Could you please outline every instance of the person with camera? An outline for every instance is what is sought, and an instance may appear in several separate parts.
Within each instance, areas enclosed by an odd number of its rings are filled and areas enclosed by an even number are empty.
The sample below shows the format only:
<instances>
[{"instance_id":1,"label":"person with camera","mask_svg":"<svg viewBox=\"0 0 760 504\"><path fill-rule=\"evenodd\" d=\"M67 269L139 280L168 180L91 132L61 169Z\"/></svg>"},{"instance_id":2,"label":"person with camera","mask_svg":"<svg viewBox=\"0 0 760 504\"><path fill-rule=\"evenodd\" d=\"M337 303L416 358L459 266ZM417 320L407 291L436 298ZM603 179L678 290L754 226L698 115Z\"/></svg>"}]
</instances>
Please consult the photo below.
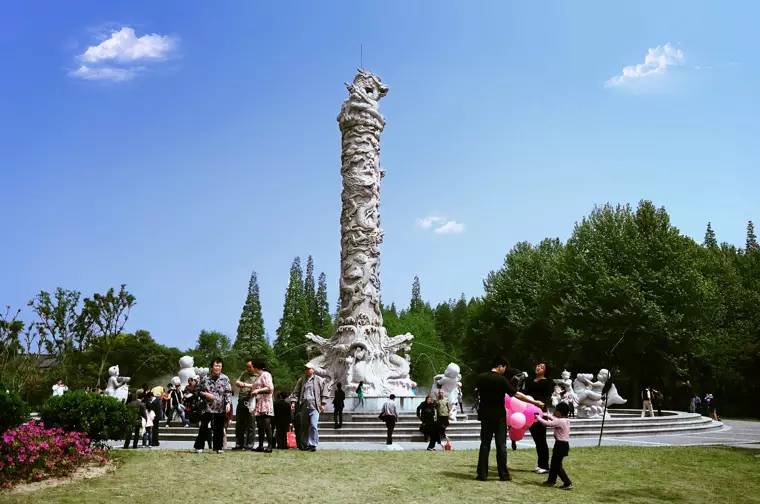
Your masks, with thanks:
<instances>
[{"instance_id":1,"label":"person with camera","mask_svg":"<svg viewBox=\"0 0 760 504\"><path fill-rule=\"evenodd\" d=\"M255 372L252 359L248 359L246 363L246 368L235 383L238 388L238 401L236 411L236 422L235 427L236 445L232 450L253 450L254 447L256 427L253 416L252 409L253 404L250 402L257 400L251 393L254 383L258 377L257 373Z\"/></svg>"}]
</instances>

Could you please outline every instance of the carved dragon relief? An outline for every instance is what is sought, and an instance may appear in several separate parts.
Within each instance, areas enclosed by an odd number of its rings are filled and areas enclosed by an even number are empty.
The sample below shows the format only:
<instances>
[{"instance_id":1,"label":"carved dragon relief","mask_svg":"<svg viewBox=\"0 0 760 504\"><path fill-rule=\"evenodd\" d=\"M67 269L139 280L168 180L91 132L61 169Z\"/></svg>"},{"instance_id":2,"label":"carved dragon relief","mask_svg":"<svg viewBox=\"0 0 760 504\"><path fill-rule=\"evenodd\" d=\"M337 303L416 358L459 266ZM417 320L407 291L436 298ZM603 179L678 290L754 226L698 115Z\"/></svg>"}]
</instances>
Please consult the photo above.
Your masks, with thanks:
<instances>
[{"instance_id":1,"label":"carved dragon relief","mask_svg":"<svg viewBox=\"0 0 760 504\"><path fill-rule=\"evenodd\" d=\"M339 327L330 339L309 333L305 335L319 354L311 361L319 375L344 383L346 392L354 392L359 381L364 381L368 394L384 395L394 393L399 396L410 395L410 390L415 384L410 380L408 355L413 337L409 334L389 338L383 324L380 300L379 247L383 240L383 232L380 226L380 183L385 173L379 164L380 135L386 123L378 109L378 102L389 90L378 77L367 71L359 70L352 83L345 84L350 97L343 103L337 119L342 133L341 175L343 181L341 222L341 262Z\"/></svg>"}]
</instances>

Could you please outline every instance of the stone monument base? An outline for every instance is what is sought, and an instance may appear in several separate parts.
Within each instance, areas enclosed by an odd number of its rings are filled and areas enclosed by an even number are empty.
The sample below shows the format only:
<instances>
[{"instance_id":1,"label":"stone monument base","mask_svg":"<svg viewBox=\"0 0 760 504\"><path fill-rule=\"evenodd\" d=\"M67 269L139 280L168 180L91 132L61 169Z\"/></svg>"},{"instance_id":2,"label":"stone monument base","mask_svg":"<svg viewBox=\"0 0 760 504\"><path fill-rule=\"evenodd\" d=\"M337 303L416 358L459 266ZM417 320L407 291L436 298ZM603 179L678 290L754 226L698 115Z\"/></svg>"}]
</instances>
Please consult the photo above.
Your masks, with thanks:
<instances>
[{"instance_id":1,"label":"stone monument base","mask_svg":"<svg viewBox=\"0 0 760 504\"><path fill-rule=\"evenodd\" d=\"M384 403L388 400L388 396L364 396L364 405L360 407L358 398L354 397L346 397L344 409L344 413L379 413ZM405 397L397 397L395 401L398 413L409 412L416 413L417 406L425 400L425 396L407 396ZM326 406L325 412L333 413L333 406L330 400Z\"/></svg>"}]
</instances>

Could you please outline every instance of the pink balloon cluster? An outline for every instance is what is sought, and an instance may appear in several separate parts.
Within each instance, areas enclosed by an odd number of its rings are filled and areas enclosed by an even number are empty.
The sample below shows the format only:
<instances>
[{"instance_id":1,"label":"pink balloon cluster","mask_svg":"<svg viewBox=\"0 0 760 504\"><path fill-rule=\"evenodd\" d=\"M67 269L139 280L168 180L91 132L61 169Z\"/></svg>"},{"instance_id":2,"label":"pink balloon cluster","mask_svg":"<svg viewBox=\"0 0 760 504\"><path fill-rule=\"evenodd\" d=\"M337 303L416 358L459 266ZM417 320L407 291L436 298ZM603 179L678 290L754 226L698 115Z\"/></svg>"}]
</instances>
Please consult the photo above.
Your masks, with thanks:
<instances>
[{"instance_id":1,"label":"pink balloon cluster","mask_svg":"<svg viewBox=\"0 0 760 504\"><path fill-rule=\"evenodd\" d=\"M505 395L505 407L507 415L506 421L509 426L509 436L511 440L518 441L524 437L525 430L529 429L532 424L536 421L535 418L536 413L540 414L541 410L536 406L525 402L509 395Z\"/></svg>"}]
</instances>

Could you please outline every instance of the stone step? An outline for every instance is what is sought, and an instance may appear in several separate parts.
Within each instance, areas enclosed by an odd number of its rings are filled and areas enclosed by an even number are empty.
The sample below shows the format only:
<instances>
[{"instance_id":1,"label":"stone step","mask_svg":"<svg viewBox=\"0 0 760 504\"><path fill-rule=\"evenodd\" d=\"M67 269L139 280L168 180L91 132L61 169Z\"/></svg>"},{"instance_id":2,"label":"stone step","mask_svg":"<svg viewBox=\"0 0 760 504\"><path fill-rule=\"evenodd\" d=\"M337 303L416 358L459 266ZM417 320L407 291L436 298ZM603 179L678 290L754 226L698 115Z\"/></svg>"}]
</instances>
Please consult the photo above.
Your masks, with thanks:
<instances>
[{"instance_id":1,"label":"stone step","mask_svg":"<svg viewBox=\"0 0 760 504\"><path fill-rule=\"evenodd\" d=\"M681 434L719 430L723 424L702 416L702 420L691 419L666 425L651 424L617 425L605 424L604 436L656 435L671 434ZM381 442L385 440L386 429L383 424L350 427L344 422L344 428L336 430L331 427L320 427L320 437L323 441L346 442L354 441L373 442ZM449 438L453 440L466 440L470 441L479 439L479 422L467 422L467 424L451 424L447 431ZM166 440L191 441L195 439L197 428L170 427L161 429L161 438ZM397 427L394 431L394 439L401 441L422 441L423 437L416 426ZM574 438L587 437L595 437L599 435L599 426L588 425L578 429L573 428L570 436ZM228 428L228 439L234 438L234 428ZM550 429L546 437L553 436Z\"/></svg>"}]
</instances>

